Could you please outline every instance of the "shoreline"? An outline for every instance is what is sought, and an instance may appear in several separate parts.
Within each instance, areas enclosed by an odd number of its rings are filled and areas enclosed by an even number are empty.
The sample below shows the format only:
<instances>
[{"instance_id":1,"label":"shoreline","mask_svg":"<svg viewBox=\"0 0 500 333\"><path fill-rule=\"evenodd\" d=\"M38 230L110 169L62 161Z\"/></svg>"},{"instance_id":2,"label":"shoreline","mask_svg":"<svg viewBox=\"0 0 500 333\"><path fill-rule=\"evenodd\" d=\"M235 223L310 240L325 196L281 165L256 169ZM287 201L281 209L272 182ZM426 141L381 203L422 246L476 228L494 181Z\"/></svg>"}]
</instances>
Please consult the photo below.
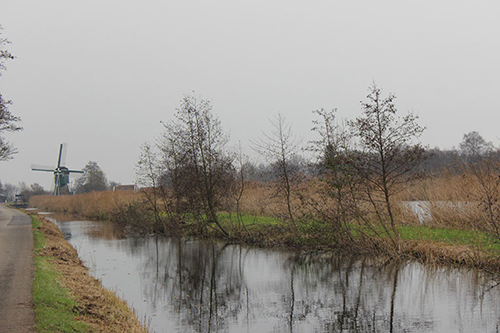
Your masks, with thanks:
<instances>
[{"instance_id":1,"label":"shoreline","mask_svg":"<svg viewBox=\"0 0 500 333\"><path fill-rule=\"evenodd\" d=\"M88 327L81 331L102 332L122 332L145 333L149 331L140 321L135 312L125 301L121 299L113 292L103 287L100 281L90 275L88 269L83 264L76 251L66 240L55 224L35 212L25 211L26 214L35 218L40 224L32 231L41 233L45 240L45 244L42 248L34 249L34 257L48 262L58 276L57 281L63 289L67 290L69 296L75 303L72 309L75 321Z\"/></svg>"}]
</instances>

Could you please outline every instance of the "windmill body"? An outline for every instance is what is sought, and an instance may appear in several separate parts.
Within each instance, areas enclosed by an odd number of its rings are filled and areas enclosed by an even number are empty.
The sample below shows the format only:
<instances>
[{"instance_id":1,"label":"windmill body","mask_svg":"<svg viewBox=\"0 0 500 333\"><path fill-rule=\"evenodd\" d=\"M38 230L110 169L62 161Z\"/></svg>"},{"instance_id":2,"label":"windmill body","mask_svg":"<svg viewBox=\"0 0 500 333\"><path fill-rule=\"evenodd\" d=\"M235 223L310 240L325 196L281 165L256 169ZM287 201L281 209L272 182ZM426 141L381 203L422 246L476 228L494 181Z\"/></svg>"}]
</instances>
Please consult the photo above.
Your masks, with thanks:
<instances>
[{"instance_id":1,"label":"windmill body","mask_svg":"<svg viewBox=\"0 0 500 333\"><path fill-rule=\"evenodd\" d=\"M64 166L66 146L63 144L60 145L58 160L56 168L42 168L32 167L31 170L34 171L52 172L54 175L54 195L58 195L62 194L69 193L68 185L69 183L69 177L70 173L84 173L84 171L78 170L71 170Z\"/></svg>"}]
</instances>

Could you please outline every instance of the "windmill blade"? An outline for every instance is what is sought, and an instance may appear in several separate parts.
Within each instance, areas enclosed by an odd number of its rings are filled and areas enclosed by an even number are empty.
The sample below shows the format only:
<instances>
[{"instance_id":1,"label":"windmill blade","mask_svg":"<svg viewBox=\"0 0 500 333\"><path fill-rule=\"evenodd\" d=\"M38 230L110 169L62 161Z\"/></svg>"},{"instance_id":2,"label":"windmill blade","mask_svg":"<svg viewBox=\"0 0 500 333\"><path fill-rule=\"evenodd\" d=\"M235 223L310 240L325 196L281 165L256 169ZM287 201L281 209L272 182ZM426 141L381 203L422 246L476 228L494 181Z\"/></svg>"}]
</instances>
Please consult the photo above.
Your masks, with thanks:
<instances>
[{"instance_id":1,"label":"windmill blade","mask_svg":"<svg viewBox=\"0 0 500 333\"><path fill-rule=\"evenodd\" d=\"M41 165L33 164L30 166L30 170L33 171L39 171L54 172L56 171L53 167L45 165Z\"/></svg>"},{"instance_id":2,"label":"windmill blade","mask_svg":"<svg viewBox=\"0 0 500 333\"><path fill-rule=\"evenodd\" d=\"M31 171L37 171L52 172L56 172L56 170L52 169L44 169L32 168Z\"/></svg>"},{"instance_id":3,"label":"windmill blade","mask_svg":"<svg viewBox=\"0 0 500 333\"><path fill-rule=\"evenodd\" d=\"M79 170L68 170L70 169L66 170L65 172L72 173L81 173L81 174L85 173L85 171Z\"/></svg>"},{"instance_id":4,"label":"windmill blade","mask_svg":"<svg viewBox=\"0 0 500 333\"><path fill-rule=\"evenodd\" d=\"M63 144L60 144L58 157L57 168L58 170L61 166L62 157L63 149Z\"/></svg>"},{"instance_id":5,"label":"windmill blade","mask_svg":"<svg viewBox=\"0 0 500 333\"><path fill-rule=\"evenodd\" d=\"M62 146L62 150L60 151L61 155L60 160L60 164L59 166L61 167L66 165L67 149L68 146L67 143L62 143L61 146Z\"/></svg>"}]
</instances>

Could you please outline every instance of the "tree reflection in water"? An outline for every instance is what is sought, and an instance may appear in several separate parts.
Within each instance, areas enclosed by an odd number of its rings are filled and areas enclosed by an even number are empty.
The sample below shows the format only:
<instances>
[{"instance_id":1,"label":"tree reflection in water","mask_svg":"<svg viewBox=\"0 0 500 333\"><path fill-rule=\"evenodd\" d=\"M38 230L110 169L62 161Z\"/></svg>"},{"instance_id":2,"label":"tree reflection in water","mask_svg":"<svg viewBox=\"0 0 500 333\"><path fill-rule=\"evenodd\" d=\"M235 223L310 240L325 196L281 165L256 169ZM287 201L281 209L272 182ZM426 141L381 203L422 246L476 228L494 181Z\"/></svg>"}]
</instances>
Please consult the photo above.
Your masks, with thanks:
<instances>
[{"instance_id":1,"label":"tree reflection in water","mask_svg":"<svg viewBox=\"0 0 500 333\"><path fill-rule=\"evenodd\" d=\"M100 276L100 267L108 265L103 281L108 288L121 291L125 299L136 308L139 314L151 319L151 327L157 332L355 332L378 331L390 332L495 331L500 325L500 293L499 288L491 288L495 283L476 271L428 267L415 263L382 262L376 259L332 255L302 255L285 251L254 249L242 246L200 241L188 241L150 237L137 239L129 238L111 240L107 237L95 237L95 227L88 232L75 231L79 224L62 224L64 232L86 261L85 254L91 251L94 274ZM112 269L108 266L114 256L123 262ZM138 274L135 283L130 283L123 277L129 274Z\"/></svg>"},{"instance_id":2,"label":"tree reflection in water","mask_svg":"<svg viewBox=\"0 0 500 333\"><path fill-rule=\"evenodd\" d=\"M223 246L212 243L185 242L180 240L172 240L162 245L161 250L155 246L159 250L156 256L148 259L144 264L144 268L141 273L144 280L151 280L155 282L143 284L148 303L153 304L155 309L160 305L166 307L169 312L173 313L178 321L176 326L189 327L194 331L203 332L216 332L228 326L227 321L237 319L245 305L239 303L246 298L244 286L242 279L243 273L242 258L244 254L241 248L233 246ZM154 277L150 276L151 267L156 267Z\"/></svg>"},{"instance_id":3,"label":"tree reflection in water","mask_svg":"<svg viewBox=\"0 0 500 333\"><path fill-rule=\"evenodd\" d=\"M436 324L440 322L437 294L435 289L440 287L440 280L460 298L470 296L453 287L450 277L458 282L455 270L425 268L417 264L405 264L390 262L384 265L375 259L333 255L309 256L206 242L186 242L178 240L171 240L161 245L163 252L145 262L142 272L144 281L149 279L144 273L149 271L148 266L157 266L155 284L144 282L149 303L164 306L167 312L174 315L176 327L199 332L273 331L304 332L350 332L383 331L391 332L412 331L418 332L439 330ZM470 306L473 310L480 306L486 295L478 272L460 273L467 274L470 281L469 290L474 290L475 303L457 305L460 314ZM471 327L469 323L460 321L476 321L469 312L466 318L458 317L452 320L459 327ZM498 319L492 317L489 323L497 325Z\"/></svg>"}]
</instances>

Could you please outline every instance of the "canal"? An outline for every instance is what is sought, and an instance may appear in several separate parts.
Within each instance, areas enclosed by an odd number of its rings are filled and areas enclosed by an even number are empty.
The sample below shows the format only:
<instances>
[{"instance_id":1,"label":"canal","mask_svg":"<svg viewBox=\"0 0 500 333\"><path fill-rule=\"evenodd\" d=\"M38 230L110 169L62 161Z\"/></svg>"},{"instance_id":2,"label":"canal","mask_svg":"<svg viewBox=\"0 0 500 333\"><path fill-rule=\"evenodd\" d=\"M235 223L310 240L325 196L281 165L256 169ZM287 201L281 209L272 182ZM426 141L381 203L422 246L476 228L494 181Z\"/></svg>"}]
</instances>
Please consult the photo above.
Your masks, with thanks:
<instances>
[{"instance_id":1,"label":"canal","mask_svg":"<svg viewBox=\"0 0 500 333\"><path fill-rule=\"evenodd\" d=\"M486 274L472 270L426 266L414 262L396 263L378 259L328 254L306 255L291 251L254 248L237 244L156 237L126 237L120 228L109 222L76 221L69 216L51 215L65 237L76 249L93 276L100 279L105 287L114 291L134 308L141 319L155 332L368 332L497 332L500 327L500 286Z\"/></svg>"}]
</instances>

